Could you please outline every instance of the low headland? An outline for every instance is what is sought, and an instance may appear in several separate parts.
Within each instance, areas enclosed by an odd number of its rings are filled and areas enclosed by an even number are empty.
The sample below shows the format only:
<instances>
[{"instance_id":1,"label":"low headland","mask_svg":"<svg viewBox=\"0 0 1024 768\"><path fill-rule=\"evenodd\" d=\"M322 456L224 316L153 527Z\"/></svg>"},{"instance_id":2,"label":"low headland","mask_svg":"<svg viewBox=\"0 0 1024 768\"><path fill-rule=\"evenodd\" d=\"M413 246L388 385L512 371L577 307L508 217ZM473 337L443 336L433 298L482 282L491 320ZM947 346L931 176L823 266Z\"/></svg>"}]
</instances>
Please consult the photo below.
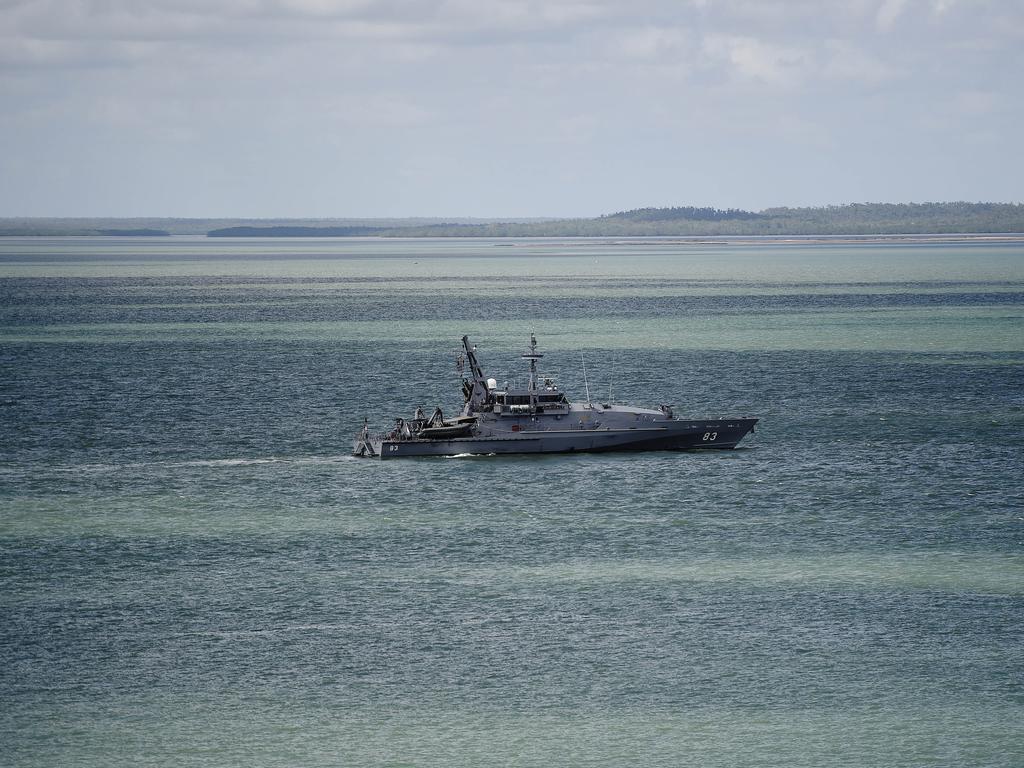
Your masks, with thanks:
<instances>
[{"instance_id":1,"label":"low headland","mask_svg":"<svg viewBox=\"0 0 1024 768\"><path fill-rule=\"evenodd\" d=\"M177 235L204 235L210 237L314 237L325 238L366 237L471 237L492 238L515 237L662 237L735 239L792 236L804 242L815 237L849 237L858 241L873 237L944 236L952 238L986 236L1010 236L1024 234L1024 204L948 202L940 203L860 203L799 208L781 207L754 211L702 207L641 208L589 218L499 219L422 218L372 219L85 218L0 218L0 236L13 237L105 236L162 237Z\"/></svg>"}]
</instances>

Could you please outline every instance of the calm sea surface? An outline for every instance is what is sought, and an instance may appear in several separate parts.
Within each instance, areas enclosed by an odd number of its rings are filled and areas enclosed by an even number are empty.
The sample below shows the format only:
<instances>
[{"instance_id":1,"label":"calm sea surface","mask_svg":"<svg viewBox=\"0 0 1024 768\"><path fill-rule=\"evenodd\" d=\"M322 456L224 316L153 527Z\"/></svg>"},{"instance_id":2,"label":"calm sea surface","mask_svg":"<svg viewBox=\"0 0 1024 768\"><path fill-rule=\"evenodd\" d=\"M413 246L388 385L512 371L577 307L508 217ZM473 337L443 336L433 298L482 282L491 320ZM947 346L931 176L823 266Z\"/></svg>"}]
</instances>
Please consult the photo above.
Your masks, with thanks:
<instances>
[{"instance_id":1,"label":"calm sea surface","mask_svg":"<svg viewBox=\"0 0 1024 768\"><path fill-rule=\"evenodd\" d=\"M57 766L1006 766L1024 765L1024 244L695 245L668 242L114 239L0 239L0 766ZM419 405L454 410L462 404L452 358L463 333L471 335L487 373L502 381L518 376L530 331L538 336L545 371L582 399L581 350L594 397L645 405L672 403L683 417L759 416L759 430L733 452L441 458L383 462L350 458L351 439L366 415L378 429Z\"/></svg>"}]
</instances>

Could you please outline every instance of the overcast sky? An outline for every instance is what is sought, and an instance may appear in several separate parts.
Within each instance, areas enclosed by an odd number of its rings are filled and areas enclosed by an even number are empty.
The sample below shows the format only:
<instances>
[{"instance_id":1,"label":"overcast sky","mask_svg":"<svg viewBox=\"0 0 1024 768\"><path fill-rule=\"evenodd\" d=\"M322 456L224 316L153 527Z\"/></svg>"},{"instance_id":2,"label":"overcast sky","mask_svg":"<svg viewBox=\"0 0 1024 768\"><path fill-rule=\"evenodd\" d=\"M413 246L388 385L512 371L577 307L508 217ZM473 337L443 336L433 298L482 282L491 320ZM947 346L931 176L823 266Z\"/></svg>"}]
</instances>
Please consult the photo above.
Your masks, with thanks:
<instances>
[{"instance_id":1,"label":"overcast sky","mask_svg":"<svg viewBox=\"0 0 1024 768\"><path fill-rule=\"evenodd\" d=\"M0 0L0 216L588 216L636 207L686 205L749 208L873 201L1024 201L1024 2L1017 0L199 0Z\"/></svg>"}]
</instances>

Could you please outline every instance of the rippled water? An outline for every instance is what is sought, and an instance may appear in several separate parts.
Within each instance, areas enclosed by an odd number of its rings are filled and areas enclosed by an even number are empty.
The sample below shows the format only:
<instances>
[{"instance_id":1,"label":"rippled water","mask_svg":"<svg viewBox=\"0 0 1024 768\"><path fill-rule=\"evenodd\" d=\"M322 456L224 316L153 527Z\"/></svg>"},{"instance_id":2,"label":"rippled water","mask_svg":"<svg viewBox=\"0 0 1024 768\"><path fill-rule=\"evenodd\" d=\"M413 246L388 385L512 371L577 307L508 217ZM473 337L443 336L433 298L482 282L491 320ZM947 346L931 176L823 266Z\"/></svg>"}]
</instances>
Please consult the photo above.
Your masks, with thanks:
<instances>
[{"instance_id":1,"label":"rippled water","mask_svg":"<svg viewBox=\"0 0 1024 768\"><path fill-rule=\"evenodd\" d=\"M0 239L0 765L362 765L1020 766L1024 759L1024 244L747 246L569 241L221 241ZM574 395L582 396L581 349L594 396L649 405L665 402L689 416L759 416L759 430L733 452L450 458L379 462L350 458L351 437L366 415L378 427L420 405L460 405L452 355L463 332L474 338L487 373L501 380L523 373L519 354L533 330L546 354L543 365Z\"/></svg>"}]
</instances>

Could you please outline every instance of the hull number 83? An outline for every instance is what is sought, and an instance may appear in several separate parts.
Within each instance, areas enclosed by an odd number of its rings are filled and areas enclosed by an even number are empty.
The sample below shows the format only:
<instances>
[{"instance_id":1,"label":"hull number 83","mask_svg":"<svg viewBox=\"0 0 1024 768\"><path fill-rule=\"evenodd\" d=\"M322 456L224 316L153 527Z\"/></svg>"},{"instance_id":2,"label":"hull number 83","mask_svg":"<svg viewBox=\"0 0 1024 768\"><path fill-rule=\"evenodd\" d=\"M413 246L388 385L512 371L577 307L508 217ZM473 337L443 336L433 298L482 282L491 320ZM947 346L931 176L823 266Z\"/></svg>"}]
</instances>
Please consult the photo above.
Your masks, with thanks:
<instances>
[{"instance_id":1,"label":"hull number 83","mask_svg":"<svg viewBox=\"0 0 1024 768\"><path fill-rule=\"evenodd\" d=\"M702 440L705 442L714 442L717 437L717 432L707 432L703 434Z\"/></svg>"}]
</instances>

